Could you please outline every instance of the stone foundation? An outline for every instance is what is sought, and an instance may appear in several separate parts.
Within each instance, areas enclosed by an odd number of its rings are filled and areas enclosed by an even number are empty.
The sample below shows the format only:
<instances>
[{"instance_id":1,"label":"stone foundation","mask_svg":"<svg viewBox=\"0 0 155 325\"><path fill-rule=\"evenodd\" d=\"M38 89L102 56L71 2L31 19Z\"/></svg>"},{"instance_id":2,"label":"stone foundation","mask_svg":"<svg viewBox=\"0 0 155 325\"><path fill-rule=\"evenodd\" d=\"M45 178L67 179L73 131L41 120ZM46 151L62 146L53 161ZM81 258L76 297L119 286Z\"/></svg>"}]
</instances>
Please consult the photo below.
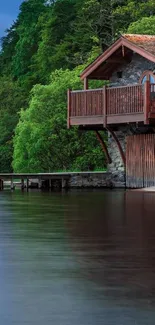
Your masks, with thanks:
<instances>
[{"instance_id":1,"label":"stone foundation","mask_svg":"<svg viewBox=\"0 0 155 325\"><path fill-rule=\"evenodd\" d=\"M116 187L125 187L125 170L119 150L117 145L112 136L109 133L108 144L108 149L112 162L108 167L108 172L109 172L111 176L111 180L115 188ZM129 127L127 126L120 126L116 132L115 130L115 133L118 139L119 140L124 152L126 151L126 138L128 135L132 135L132 133Z\"/></svg>"},{"instance_id":2,"label":"stone foundation","mask_svg":"<svg viewBox=\"0 0 155 325\"><path fill-rule=\"evenodd\" d=\"M124 179L121 180L123 181L119 181L118 180L116 177L109 172L89 172L87 173L75 173L75 174L70 176L70 180L68 182L68 187L71 188L114 188L119 187L121 188L125 186L125 183L123 182Z\"/></svg>"}]
</instances>

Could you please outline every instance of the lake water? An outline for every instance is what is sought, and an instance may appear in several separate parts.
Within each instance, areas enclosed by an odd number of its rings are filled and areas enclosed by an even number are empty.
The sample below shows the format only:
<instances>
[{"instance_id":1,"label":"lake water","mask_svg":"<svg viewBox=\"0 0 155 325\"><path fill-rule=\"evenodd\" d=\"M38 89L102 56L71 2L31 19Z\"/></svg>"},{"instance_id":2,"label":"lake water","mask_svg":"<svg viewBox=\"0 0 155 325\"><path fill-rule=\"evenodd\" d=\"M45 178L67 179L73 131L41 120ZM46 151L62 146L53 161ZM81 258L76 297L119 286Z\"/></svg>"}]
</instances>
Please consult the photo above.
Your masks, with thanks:
<instances>
[{"instance_id":1,"label":"lake water","mask_svg":"<svg viewBox=\"0 0 155 325\"><path fill-rule=\"evenodd\" d=\"M18 190L12 193L5 191L0 193L0 325L99 325L155 325L155 193L148 193L129 191L92 191L46 192L36 192L22 193Z\"/></svg>"}]
</instances>

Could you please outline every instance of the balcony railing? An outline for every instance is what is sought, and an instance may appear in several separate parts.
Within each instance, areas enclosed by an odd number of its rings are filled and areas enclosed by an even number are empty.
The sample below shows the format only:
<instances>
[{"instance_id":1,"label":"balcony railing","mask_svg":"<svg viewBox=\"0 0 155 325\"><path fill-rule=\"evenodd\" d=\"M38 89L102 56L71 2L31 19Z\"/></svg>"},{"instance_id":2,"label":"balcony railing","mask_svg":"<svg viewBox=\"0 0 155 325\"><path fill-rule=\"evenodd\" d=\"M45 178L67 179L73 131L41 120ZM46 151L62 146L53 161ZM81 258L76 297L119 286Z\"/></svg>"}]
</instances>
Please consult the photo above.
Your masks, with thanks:
<instances>
[{"instance_id":1,"label":"balcony railing","mask_svg":"<svg viewBox=\"0 0 155 325\"><path fill-rule=\"evenodd\" d=\"M106 124L110 124L134 122L138 122L142 121L147 123L147 120L152 111L155 115L155 84L151 84L147 82L145 85L140 85L116 87L104 87L100 89L87 90L77 91L68 91L68 126L73 125L83 125L102 124L106 127Z\"/></svg>"}]
</instances>

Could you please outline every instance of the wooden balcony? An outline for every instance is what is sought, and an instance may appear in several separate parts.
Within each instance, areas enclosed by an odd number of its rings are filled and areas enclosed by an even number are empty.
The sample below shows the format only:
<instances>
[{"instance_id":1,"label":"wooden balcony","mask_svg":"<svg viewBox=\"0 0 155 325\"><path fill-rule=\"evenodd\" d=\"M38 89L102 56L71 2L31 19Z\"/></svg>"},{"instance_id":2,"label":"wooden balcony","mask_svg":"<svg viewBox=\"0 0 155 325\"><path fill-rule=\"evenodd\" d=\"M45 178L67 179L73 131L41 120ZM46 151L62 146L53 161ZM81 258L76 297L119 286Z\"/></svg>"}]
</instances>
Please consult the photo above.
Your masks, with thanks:
<instances>
[{"instance_id":1,"label":"wooden balcony","mask_svg":"<svg viewBox=\"0 0 155 325\"><path fill-rule=\"evenodd\" d=\"M84 126L102 126L105 128L109 125L113 125L125 123L133 123L142 122L145 124L155 124L155 84L151 84L147 81L144 85L139 84L131 86L113 87L104 87L100 89L86 90L78 91L72 91L68 90L68 127L73 125Z\"/></svg>"}]
</instances>

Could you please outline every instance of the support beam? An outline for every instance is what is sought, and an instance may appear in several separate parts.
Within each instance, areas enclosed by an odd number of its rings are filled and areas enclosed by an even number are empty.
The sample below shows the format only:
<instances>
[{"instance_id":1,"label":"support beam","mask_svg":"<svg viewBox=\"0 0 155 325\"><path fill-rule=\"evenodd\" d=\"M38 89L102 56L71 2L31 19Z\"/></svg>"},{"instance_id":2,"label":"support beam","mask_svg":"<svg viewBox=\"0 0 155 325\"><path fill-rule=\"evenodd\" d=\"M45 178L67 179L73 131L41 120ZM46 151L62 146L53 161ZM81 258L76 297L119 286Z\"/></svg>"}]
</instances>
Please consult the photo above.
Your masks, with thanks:
<instances>
[{"instance_id":1,"label":"support beam","mask_svg":"<svg viewBox=\"0 0 155 325\"><path fill-rule=\"evenodd\" d=\"M106 86L104 86L103 89L103 125L106 129L107 119L107 95Z\"/></svg>"},{"instance_id":2,"label":"support beam","mask_svg":"<svg viewBox=\"0 0 155 325\"><path fill-rule=\"evenodd\" d=\"M68 89L67 98L68 96L68 101L67 116L67 127L69 130L70 126L70 122L71 110L71 91L72 90Z\"/></svg>"},{"instance_id":3,"label":"support beam","mask_svg":"<svg viewBox=\"0 0 155 325\"><path fill-rule=\"evenodd\" d=\"M98 131L96 130L95 132L98 140L99 140L100 143L104 153L105 153L106 160L108 164L111 164L112 161L110 156L106 145L103 139Z\"/></svg>"},{"instance_id":4,"label":"support beam","mask_svg":"<svg viewBox=\"0 0 155 325\"><path fill-rule=\"evenodd\" d=\"M144 85L144 124L149 124L149 118L150 104L150 100L151 90L150 81L146 81Z\"/></svg>"},{"instance_id":5,"label":"support beam","mask_svg":"<svg viewBox=\"0 0 155 325\"><path fill-rule=\"evenodd\" d=\"M126 166L126 159L125 154L122 147L120 142L117 137L114 131L109 127L107 127L107 129L113 138L117 146L121 156L124 166Z\"/></svg>"},{"instance_id":6,"label":"support beam","mask_svg":"<svg viewBox=\"0 0 155 325\"><path fill-rule=\"evenodd\" d=\"M88 79L86 78L84 78L84 90L87 90L88 88Z\"/></svg>"},{"instance_id":7,"label":"support beam","mask_svg":"<svg viewBox=\"0 0 155 325\"><path fill-rule=\"evenodd\" d=\"M13 178L11 178L11 190L14 190L15 188L14 181L13 183Z\"/></svg>"},{"instance_id":8,"label":"support beam","mask_svg":"<svg viewBox=\"0 0 155 325\"><path fill-rule=\"evenodd\" d=\"M0 191L2 191L4 187L3 185L3 181L4 180L0 179Z\"/></svg>"},{"instance_id":9,"label":"support beam","mask_svg":"<svg viewBox=\"0 0 155 325\"><path fill-rule=\"evenodd\" d=\"M66 179L62 178L61 182L62 188L63 189L67 188L66 187Z\"/></svg>"},{"instance_id":10,"label":"support beam","mask_svg":"<svg viewBox=\"0 0 155 325\"><path fill-rule=\"evenodd\" d=\"M49 179L49 188L52 189L52 179Z\"/></svg>"},{"instance_id":11,"label":"support beam","mask_svg":"<svg viewBox=\"0 0 155 325\"><path fill-rule=\"evenodd\" d=\"M24 184L24 179L22 177L21 182L21 190L24 190L25 185Z\"/></svg>"},{"instance_id":12,"label":"support beam","mask_svg":"<svg viewBox=\"0 0 155 325\"><path fill-rule=\"evenodd\" d=\"M27 193L29 190L29 179L27 177L26 182Z\"/></svg>"},{"instance_id":13,"label":"support beam","mask_svg":"<svg viewBox=\"0 0 155 325\"><path fill-rule=\"evenodd\" d=\"M40 177L38 180L38 188L41 189L42 187L42 181Z\"/></svg>"}]
</instances>

